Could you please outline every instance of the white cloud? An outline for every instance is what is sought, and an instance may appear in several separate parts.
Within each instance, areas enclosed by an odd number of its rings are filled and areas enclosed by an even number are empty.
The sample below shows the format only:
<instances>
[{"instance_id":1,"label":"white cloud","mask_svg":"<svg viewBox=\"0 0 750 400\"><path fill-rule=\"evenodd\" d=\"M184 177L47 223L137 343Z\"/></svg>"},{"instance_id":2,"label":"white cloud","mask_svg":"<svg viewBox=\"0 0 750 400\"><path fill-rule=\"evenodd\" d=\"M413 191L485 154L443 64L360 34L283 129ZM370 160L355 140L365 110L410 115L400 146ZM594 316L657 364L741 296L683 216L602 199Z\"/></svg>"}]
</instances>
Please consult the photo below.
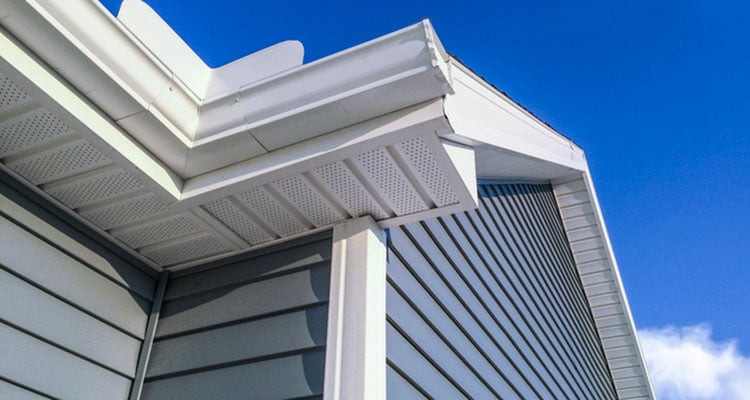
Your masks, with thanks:
<instances>
[{"instance_id":1,"label":"white cloud","mask_svg":"<svg viewBox=\"0 0 750 400\"><path fill-rule=\"evenodd\" d=\"M750 358L740 353L735 341L720 343L711 339L711 329L709 325L703 324L698 326L680 327L651 328L639 330L639 336L643 352L647 362L650 374L658 399L663 400L688 400L701 399L724 400L750 400Z\"/></svg>"}]
</instances>

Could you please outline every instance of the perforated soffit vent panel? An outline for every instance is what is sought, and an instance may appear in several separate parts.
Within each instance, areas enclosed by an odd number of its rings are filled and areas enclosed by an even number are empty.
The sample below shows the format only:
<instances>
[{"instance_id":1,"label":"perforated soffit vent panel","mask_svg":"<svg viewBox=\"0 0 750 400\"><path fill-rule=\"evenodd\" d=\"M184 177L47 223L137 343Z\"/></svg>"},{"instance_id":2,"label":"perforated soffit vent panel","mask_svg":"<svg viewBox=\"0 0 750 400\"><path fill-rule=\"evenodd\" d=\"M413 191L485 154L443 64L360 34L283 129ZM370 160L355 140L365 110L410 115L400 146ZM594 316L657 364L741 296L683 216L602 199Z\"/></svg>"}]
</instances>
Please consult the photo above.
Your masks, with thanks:
<instances>
[{"instance_id":1,"label":"perforated soffit vent panel","mask_svg":"<svg viewBox=\"0 0 750 400\"><path fill-rule=\"evenodd\" d=\"M206 201L169 203L110 158L107 153L70 128L63 120L44 107L5 75L0 75L0 157L2 168L45 193L65 207L160 267L174 268L187 266L322 229L349 218L370 215L385 225L406 222L439 212L448 213L472 207L473 202L457 171L453 167L444 146L434 131L418 132L418 136L394 136L394 142L386 143L337 159L329 157L317 163L308 163L309 167L252 187L235 186L228 192L204 197Z\"/></svg>"}]
</instances>

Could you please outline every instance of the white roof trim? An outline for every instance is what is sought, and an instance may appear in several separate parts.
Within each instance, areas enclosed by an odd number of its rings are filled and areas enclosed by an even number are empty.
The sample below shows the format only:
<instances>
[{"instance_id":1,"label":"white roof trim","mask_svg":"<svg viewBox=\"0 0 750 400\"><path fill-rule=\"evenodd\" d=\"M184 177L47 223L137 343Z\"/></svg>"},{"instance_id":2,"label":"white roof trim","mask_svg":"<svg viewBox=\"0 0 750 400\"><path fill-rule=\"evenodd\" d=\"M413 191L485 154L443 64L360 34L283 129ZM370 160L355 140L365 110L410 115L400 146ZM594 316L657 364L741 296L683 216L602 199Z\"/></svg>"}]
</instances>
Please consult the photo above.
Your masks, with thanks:
<instances>
[{"instance_id":1,"label":"white roof trim","mask_svg":"<svg viewBox=\"0 0 750 400\"><path fill-rule=\"evenodd\" d=\"M0 80L7 91L20 99L0 111L0 127L45 116L55 131L33 138L27 146L0 150L4 169L22 179L19 165L38 169L34 175L47 177L38 185L26 182L96 229L123 242L139 243L130 251L163 267L181 268L321 230L347 219L370 214L383 227L476 208L476 178L552 180L571 245L621 399L654 398L630 311L582 150L457 62L449 59L428 20L307 65L300 65L302 48L294 42L284 43L213 70L207 67L155 13L138 0L126 0L120 22L94 0L28 0L0 3L0 46L4 49L0 63ZM166 240L147 241L139 233L162 229ZM71 163L62 153L78 148L81 159ZM588 226L576 227L575 222L583 216L592 220ZM53 160L67 160L62 170ZM241 72L258 67L251 75Z\"/></svg>"},{"instance_id":2,"label":"white roof trim","mask_svg":"<svg viewBox=\"0 0 750 400\"><path fill-rule=\"evenodd\" d=\"M440 97L357 123L188 180L176 176L159 158L152 155L1 27L0 40L7 49L0 63L0 83L7 105L0 109L0 128L25 139L0 143L0 159L8 171L28 180L27 184L50 196L103 232L127 244L157 265L176 268L236 253L328 227L339 221L370 214L384 226L475 207L473 180L473 164L473 148L456 149L443 145L438 135L450 133Z\"/></svg>"},{"instance_id":3,"label":"white roof trim","mask_svg":"<svg viewBox=\"0 0 750 400\"><path fill-rule=\"evenodd\" d=\"M417 105L329 133L299 144L289 146L244 162L238 163L220 170L186 180L180 202L187 207L211 200L241 188L265 183L296 172L301 172L313 166L353 156L366 150L387 145L426 132L438 133L447 132L448 128L442 113L442 100L436 100Z\"/></svg>"},{"instance_id":4,"label":"white roof trim","mask_svg":"<svg viewBox=\"0 0 750 400\"><path fill-rule=\"evenodd\" d=\"M0 72L7 77L13 79L24 91L32 96L35 102L62 118L69 124L72 129L104 151L124 168L147 184L166 201L173 201L180 196L182 189L182 180L166 167L162 161L143 149L141 145L126 134L114 123L91 106L90 102L77 91L55 77L55 73L28 52L14 39L4 29L0 28L0 47L4 48L0 63Z\"/></svg>"},{"instance_id":5,"label":"white roof trim","mask_svg":"<svg viewBox=\"0 0 750 400\"><path fill-rule=\"evenodd\" d=\"M649 377L646 364L639 344L637 332L607 230L588 168L584 172L575 176L556 180L552 182L565 229L602 344L619 399L628 400L656 398Z\"/></svg>"},{"instance_id":6,"label":"white roof trim","mask_svg":"<svg viewBox=\"0 0 750 400\"><path fill-rule=\"evenodd\" d=\"M575 171L583 171L585 167L583 152L578 146L539 120L457 61L452 59L454 96L446 96L445 113L455 133L454 139L468 143L477 148L502 149L506 154L511 153L517 156L559 166L557 173L561 176L567 175Z\"/></svg>"},{"instance_id":7,"label":"white roof trim","mask_svg":"<svg viewBox=\"0 0 750 400\"><path fill-rule=\"evenodd\" d=\"M298 42L286 42L216 69L209 69L150 8L139 0L129 0L123 3L121 21L114 18L95 0L72 0L64 2L44 0L28 0L0 5L3 26L84 93L126 131L181 177L192 177L308 139L357 122L451 93L448 59L429 22L425 21L309 64L301 65L302 48ZM220 148L222 157L209 157ZM365 56L369 63L359 62Z\"/></svg>"},{"instance_id":8,"label":"white roof trim","mask_svg":"<svg viewBox=\"0 0 750 400\"><path fill-rule=\"evenodd\" d=\"M482 179L496 180L552 181L562 218L574 257L595 321L619 398L630 400L655 398L638 341L634 323L583 151L576 145L525 110L463 66L454 61L453 78L455 95L446 97L445 111L453 132L443 136L474 146L478 173ZM587 219L584 226L580 225L580 218Z\"/></svg>"}]
</instances>

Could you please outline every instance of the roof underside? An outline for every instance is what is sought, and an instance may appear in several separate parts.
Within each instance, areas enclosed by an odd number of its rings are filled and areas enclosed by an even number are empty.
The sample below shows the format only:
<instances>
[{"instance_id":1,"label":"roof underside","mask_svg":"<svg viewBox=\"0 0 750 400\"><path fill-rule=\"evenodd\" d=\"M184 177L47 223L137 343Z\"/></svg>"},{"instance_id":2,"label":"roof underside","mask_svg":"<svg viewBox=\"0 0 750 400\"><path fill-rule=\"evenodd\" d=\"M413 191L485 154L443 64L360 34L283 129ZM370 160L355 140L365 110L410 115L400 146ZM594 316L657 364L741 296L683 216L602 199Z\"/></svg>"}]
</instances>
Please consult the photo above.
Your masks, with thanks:
<instances>
[{"instance_id":1,"label":"roof underside","mask_svg":"<svg viewBox=\"0 0 750 400\"><path fill-rule=\"evenodd\" d=\"M184 268L324 229L350 218L371 214L384 227L476 208L476 178L553 182L572 249L620 398L627 399L653 398L622 284L581 149L448 56L427 21L307 65L301 65L301 44L289 41L211 71L154 12L137 0L127 0L119 22L95 1L30 0L0 3L0 48L0 167L157 270Z\"/></svg>"},{"instance_id":2,"label":"roof underside","mask_svg":"<svg viewBox=\"0 0 750 400\"><path fill-rule=\"evenodd\" d=\"M73 129L61 118L44 106L50 99L32 97L7 76L0 74L0 94L3 100L0 110L0 157L4 169L28 182L89 222L161 267L180 267L218 256L225 256L260 245L322 229L349 218L368 215L387 224L399 223L399 218L439 208L454 208L471 199L456 183L463 184L456 170L446 170L450 157L446 148L435 133L439 126L434 120L440 116L438 103L419 106L382 120L350 128L344 138L380 129L390 131L389 123L402 129L373 145L334 151L325 157L275 167L267 173L241 179L242 184L216 191L204 191L185 201L169 201L147 185L135 174L123 168L104 150ZM237 171L224 171L228 180L229 173L248 173L237 166Z\"/></svg>"}]
</instances>

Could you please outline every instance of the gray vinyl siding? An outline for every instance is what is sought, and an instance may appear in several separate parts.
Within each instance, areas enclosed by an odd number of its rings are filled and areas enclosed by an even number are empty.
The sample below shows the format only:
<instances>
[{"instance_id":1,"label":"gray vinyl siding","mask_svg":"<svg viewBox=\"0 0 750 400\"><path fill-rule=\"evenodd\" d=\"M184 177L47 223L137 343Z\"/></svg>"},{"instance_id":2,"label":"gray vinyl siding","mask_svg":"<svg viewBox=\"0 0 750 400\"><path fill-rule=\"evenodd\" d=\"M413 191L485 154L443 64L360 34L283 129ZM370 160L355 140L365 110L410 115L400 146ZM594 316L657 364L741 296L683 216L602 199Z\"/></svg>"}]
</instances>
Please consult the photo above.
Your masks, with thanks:
<instances>
[{"instance_id":1,"label":"gray vinyl siding","mask_svg":"<svg viewBox=\"0 0 750 400\"><path fill-rule=\"evenodd\" d=\"M487 185L479 186L479 209L391 229L387 273L387 334L388 398L481 399L497 398L592 399L615 399L616 395L590 311L578 276L550 186L525 184Z\"/></svg>"},{"instance_id":2,"label":"gray vinyl siding","mask_svg":"<svg viewBox=\"0 0 750 400\"><path fill-rule=\"evenodd\" d=\"M225 260L184 274L174 274L168 283L146 376L143 399L274 399L315 398L322 395L323 384L332 240L330 231Z\"/></svg>"},{"instance_id":3,"label":"gray vinyl siding","mask_svg":"<svg viewBox=\"0 0 750 400\"><path fill-rule=\"evenodd\" d=\"M155 289L155 274L149 272L137 261L117 251L111 243L89 231L77 221L52 211L54 207L7 176L0 174L0 355L0 399L58 398L63 399L127 399L135 372Z\"/></svg>"}]
</instances>

